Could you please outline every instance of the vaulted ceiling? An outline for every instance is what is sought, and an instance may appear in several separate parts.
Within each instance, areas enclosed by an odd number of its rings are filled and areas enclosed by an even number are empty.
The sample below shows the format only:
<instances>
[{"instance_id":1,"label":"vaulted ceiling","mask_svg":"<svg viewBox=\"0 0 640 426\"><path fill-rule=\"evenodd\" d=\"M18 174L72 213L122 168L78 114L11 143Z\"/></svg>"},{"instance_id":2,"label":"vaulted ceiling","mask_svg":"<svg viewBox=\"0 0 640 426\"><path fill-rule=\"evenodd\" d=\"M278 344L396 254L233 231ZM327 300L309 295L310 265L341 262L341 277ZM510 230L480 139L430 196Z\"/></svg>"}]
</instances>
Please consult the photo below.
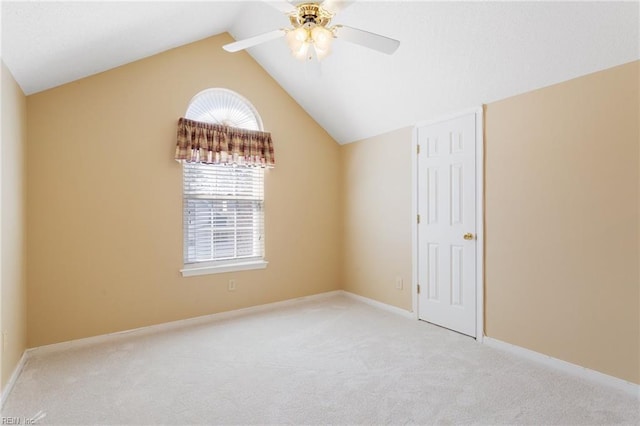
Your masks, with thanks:
<instances>
[{"instance_id":1,"label":"vaulted ceiling","mask_svg":"<svg viewBox=\"0 0 640 426\"><path fill-rule=\"evenodd\" d=\"M333 22L383 34L401 41L400 47L391 57L338 39L333 43L332 54L320 62L301 62L292 57L283 38L249 49L249 53L304 109L340 143L348 143L463 109L479 105L635 60L640 59L640 6L638 2L488 2L371 1L361 0L355 2L334 17ZM162 2L3 2L1 10L2 59L27 95L122 65L184 44L227 31L237 40L290 25L288 17L264 1Z\"/></svg>"}]
</instances>

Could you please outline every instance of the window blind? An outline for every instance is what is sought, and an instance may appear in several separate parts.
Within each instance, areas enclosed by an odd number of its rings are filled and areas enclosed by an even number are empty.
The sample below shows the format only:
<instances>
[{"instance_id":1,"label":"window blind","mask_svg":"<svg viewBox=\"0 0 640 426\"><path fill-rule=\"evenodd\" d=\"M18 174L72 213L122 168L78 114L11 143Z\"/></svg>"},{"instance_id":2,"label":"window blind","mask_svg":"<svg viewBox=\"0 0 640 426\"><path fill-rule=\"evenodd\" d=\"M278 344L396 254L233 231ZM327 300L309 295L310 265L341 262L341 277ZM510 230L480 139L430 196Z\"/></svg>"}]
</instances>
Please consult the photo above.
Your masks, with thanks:
<instances>
[{"instance_id":1,"label":"window blind","mask_svg":"<svg viewBox=\"0 0 640 426\"><path fill-rule=\"evenodd\" d=\"M184 264L209 261L222 264L239 260L263 259L264 255L264 240L263 236L264 218L264 169L259 167L239 167L185 162L183 172Z\"/></svg>"}]
</instances>

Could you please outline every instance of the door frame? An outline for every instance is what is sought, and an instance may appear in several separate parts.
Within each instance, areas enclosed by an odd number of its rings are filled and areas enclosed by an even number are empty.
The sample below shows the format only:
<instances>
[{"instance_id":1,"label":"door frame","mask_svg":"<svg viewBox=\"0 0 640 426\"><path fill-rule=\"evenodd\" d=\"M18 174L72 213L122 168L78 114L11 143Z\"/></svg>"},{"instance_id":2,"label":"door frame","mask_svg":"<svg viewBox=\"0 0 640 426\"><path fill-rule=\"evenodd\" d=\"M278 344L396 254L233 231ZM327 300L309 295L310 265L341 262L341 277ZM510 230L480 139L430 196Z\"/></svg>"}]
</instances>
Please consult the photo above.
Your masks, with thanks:
<instances>
[{"instance_id":1,"label":"door frame","mask_svg":"<svg viewBox=\"0 0 640 426\"><path fill-rule=\"evenodd\" d=\"M418 228L417 224L418 206L418 156L417 152L418 140L418 128L461 117L467 115L474 114L476 127L476 239L477 243L476 252L476 341L482 344L484 336L484 121L484 110L483 105L418 123L414 127L412 133L412 215L411 219L412 227L412 306L415 318L419 320L417 287L418 283Z\"/></svg>"}]
</instances>

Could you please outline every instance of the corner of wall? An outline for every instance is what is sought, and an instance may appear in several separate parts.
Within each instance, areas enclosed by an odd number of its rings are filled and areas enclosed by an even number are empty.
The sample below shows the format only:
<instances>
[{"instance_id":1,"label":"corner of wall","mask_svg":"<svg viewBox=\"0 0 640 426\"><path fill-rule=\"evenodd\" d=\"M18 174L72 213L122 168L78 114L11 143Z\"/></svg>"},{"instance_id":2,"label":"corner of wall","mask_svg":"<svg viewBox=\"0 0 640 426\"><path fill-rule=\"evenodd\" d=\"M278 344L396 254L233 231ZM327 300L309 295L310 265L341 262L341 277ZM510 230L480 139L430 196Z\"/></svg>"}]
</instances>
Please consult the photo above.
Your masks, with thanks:
<instances>
[{"instance_id":1,"label":"corner of wall","mask_svg":"<svg viewBox=\"0 0 640 426\"><path fill-rule=\"evenodd\" d=\"M26 182L25 168L26 124L26 97L16 82L6 65L1 62L1 124L2 130L0 144L0 203L2 207L0 217L0 328L2 334L2 352L0 364L0 383L3 390L18 367L26 348L27 335L26 330L27 289L26 268L26 230L25 226Z\"/></svg>"}]
</instances>

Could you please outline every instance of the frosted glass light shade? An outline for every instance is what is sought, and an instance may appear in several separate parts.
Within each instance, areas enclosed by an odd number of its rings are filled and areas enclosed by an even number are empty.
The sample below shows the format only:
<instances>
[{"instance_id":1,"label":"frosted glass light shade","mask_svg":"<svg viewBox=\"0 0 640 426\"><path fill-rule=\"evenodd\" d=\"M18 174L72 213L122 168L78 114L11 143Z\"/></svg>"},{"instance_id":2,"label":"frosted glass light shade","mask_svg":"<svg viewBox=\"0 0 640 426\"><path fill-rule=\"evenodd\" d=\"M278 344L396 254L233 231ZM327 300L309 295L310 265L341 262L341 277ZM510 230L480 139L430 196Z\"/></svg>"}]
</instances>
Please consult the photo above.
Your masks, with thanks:
<instances>
[{"instance_id":1,"label":"frosted glass light shade","mask_svg":"<svg viewBox=\"0 0 640 426\"><path fill-rule=\"evenodd\" d=\"M293 55L297 58L303 60L307 59L307 57L309 49L310 44L308 42L304 42L300 47L298 50L292 51Z\"/></svg>"},{"instance_id":2,"label":"frosted glass light shade","mask_svg":"<svg viewBox=\"0 0 640 426\"><path fill-rule=\"evenodd\" d=\"M300 51L307 42L309 35L306 29L299 27L294 30L286 32L286 36L287 42L290 48L293 53Z\"/></svg>"},{"instance_id":3,"label":"frosted glass light shade","mask_svg":"<svg viewBox=\"0 0 640 426\"><path fill-rule=\"evenodd\" d=\"M311 30L311 37L317 50L325 51L329 51L333 37L333 33L325 27L317 26Z\"/></svg>"}]
</instances>

